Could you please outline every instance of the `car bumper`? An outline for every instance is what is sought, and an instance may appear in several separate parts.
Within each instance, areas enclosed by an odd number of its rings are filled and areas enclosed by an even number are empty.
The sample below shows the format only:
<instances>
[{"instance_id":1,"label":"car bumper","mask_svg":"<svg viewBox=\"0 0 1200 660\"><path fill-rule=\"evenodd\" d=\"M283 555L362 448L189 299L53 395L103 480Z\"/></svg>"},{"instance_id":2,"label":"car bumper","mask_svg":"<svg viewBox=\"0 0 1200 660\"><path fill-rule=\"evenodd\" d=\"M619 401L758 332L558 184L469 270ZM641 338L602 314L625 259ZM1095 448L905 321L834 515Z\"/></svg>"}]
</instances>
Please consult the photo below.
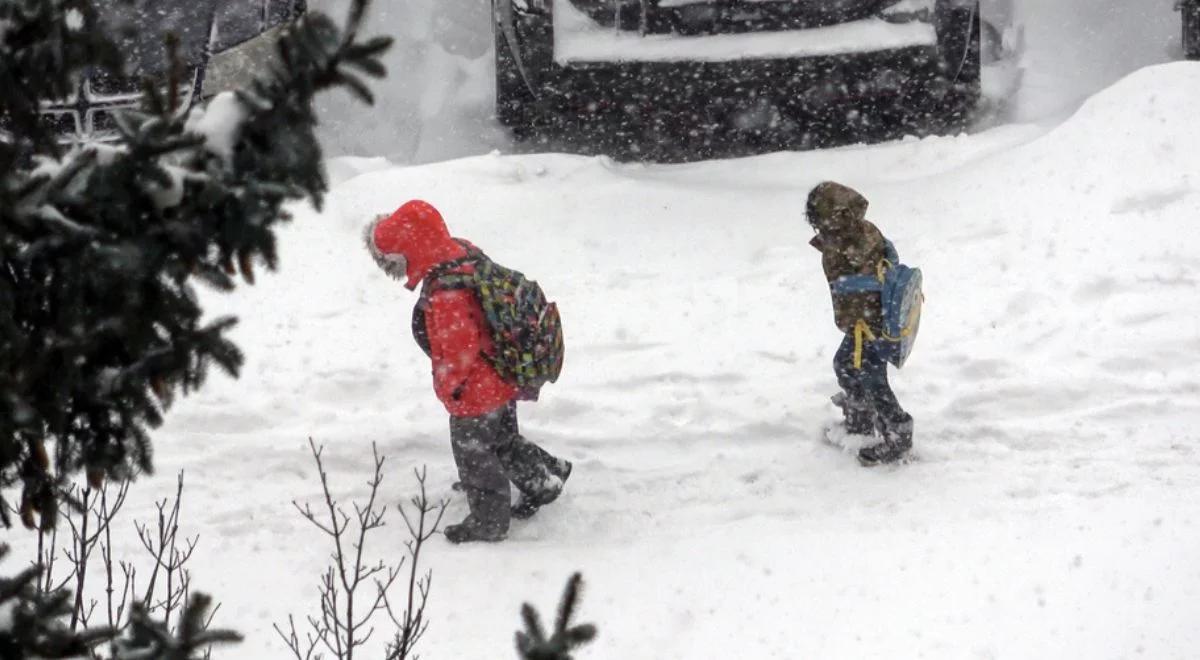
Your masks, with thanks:
<instances>
[{"instance_id":1,"label":"car bumper","mask_svg":"<svg viewBox=\"0 0 1200 660\"><path fill-rule=\"evenodd\" d=\"M932 23L919 20L898 21L872 18L826 27L806 29L693 36L671 35L640 35L636 32L616 30L598 25L569 2L556 2L552 16L554 60L559 66L571 66L639 62L731 62L749 60L790 59L871 53L925 47L937 47L937 33Z\"/></svg>"},{"instance_id":2,"label":"car bumper","mask_svg":"<svg viewBox=\"0 0 1200 660\"><path fill-rule=\"evenodd\" d=\"M942 76L935 50L921 47L874 53L818 57L707 62L630 62L560 68L555 80L542 87L543 102L558 113L593 113L615 108L629 114L666 113L677 116L693 116L703 122L738 123L748 110L755 111L768 107L784 117L819 112L830 107L848 108L856 104L865 106L878 100L903 98L934 89Z\"/></svg>"}]
</instances>

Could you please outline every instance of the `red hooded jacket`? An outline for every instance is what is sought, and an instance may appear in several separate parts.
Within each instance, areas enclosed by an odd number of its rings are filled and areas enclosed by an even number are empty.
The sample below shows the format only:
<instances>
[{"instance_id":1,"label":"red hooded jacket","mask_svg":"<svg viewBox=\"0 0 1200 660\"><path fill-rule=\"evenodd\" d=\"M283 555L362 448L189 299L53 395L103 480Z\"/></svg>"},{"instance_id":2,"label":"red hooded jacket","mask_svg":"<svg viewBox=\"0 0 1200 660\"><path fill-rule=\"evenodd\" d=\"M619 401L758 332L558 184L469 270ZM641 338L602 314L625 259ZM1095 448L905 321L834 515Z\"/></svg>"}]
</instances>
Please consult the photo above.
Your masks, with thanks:
<instances>
[{"instance_id":1,"label":"red hooded jacket","mask_svg":"<svg viewBox=\"0 0 1200 660\"><path fill-rule=\"evenodd\" d=\"M490 413L514 400L519 389L500 378L487 357L494 354L494 344L480 304L472 292L460 289L435 291L430 297L426 318L426 328L430 346L434 391L449 413L457 417L473 417ZM466 256L466 250L451 237L440 214L432 205L420 200L406 202L390 216L380 218L367 228L367 245L378 264L392 276L404 279L406 287L412 290L437 266Z\"/></svg>"}]
</instances>

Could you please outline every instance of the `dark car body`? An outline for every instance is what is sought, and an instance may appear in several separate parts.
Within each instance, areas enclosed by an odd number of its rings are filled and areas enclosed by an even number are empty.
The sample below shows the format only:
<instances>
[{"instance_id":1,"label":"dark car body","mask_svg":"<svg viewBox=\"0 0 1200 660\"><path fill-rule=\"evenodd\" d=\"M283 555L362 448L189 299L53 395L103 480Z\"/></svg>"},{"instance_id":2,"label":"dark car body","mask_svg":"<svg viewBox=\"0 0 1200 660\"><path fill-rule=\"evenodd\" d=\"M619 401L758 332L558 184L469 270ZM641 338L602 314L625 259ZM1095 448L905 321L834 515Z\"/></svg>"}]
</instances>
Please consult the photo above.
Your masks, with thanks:
<instances>
[{"instance_id":1,"label":"dark car body","mask_svg":"<svg viewBox=\"0 0 1200 660\"><path fill-rule=\"evenodd\" d=\"M43 115L65 143L108 140L116 137L114 114L139 106L143 99L143 80L152 79L167 85L168 55L166 36L172 33L177 39L176 59L182 74L176 85L179 111L185 111L200 99L242 85L272 57L275 37L282 27L306 11L306 0L139 0L130 4L108 0L96 3L103 24L122 51L125 69L119 76L103 71L84 72L77 92L68 98L43 103Z\"/></svg>"},{"instance_id":2,"label":"dark car body","mask_svg":"<svg viewBox=\"0 0 1200 660\"><path fill-rule=\"evenodd\" d=\"M841 143L892 130L921 133L960 124L978 99L980 83L980 26L978 1L969 0L493 0L496 25L497 118L521 137L551 126L570 143L578 136L594 150L620 156L676 159Z\"/></svg>"}]
</instances>

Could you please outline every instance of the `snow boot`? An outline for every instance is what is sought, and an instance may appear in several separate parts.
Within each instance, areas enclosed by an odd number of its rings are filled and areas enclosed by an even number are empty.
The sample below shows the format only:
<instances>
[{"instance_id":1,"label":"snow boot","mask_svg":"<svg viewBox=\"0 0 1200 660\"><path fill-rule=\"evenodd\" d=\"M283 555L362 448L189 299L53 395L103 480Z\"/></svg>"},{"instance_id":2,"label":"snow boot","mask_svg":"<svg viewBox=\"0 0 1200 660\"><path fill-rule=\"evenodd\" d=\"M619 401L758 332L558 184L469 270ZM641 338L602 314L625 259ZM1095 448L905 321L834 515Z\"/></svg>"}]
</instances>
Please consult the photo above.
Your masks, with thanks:
<instances>
[{"instance_id":1,"label":"snow boot","mask_svg":"<svg viewBox=\"0 0 1200 660\"><path fill-rule=\"evenodd\" d=\"M874 415L869 406L864 402L852 399L843 393L838 393L832 397L832 402L842 410L843 416L842 424L844 432L850 435L857 435L870 436L874 434L875 428Z\"/></svg>"},{"instance_id":2,"label":"snow boot","mask_svg":"<svg viewBox=\"0 0 1200 660\"><path fill-rule=\"evenodd\" d=\"M913 423L912 417L905 414L905 418L899 421L881 424L882 428L883 442L870 446L862 448L859 453L859 462L865 466L871 466L896 462L904 458L912 447Z\"/></svg>"},{"instance_id":3,"label":"snow boot","mask_svg":"<svg viewBox=\"0 0 1200 660\"><path fill-rule=\"evenodd\" d=\"M511 507L511 517L518 519L527 519L531 517L542 507L553 502L559 497L572 470L572 464L565 460L560 460L557 468L548 470L554 479L546 479L551 483L541 491L533 495L521 494L517 503Z\"/></svg>"},{"instance_id":4,"label":"snow boot","mask_svg":"<svg viewBox=\"0 0 1200 660\"><path fill-rule=\"evenodd\" d=\"M469 514L461 523L448 525L443 532L448 541L457 544L472 542L496 542L503 541L506 537L506 532L500 531L494 526L485 525Z\"/></svg>"},{"instance_id":5,"label":"snow boot","mask_svg":"<svg viewBox=\"0 0 1200 660\"><path fill-rule=\"evenodd\" d=\"M866 467L897 462L906 456L908 449L887 441L873 445L864 447L859 451L858 458L860 463Z\"/></svg>"}]
</instances>

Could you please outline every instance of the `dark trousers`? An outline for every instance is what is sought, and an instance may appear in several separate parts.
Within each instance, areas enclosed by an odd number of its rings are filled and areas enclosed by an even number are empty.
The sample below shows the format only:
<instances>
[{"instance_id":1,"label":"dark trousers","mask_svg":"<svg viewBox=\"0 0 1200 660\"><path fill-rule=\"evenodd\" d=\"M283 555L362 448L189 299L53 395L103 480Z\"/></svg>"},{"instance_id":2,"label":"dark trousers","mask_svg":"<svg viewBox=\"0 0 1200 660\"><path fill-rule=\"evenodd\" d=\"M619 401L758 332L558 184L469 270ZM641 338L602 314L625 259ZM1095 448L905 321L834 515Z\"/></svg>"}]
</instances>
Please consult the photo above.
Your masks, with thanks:
<instances>
[{"instance_id":1,"label":"dark trousers","mask_svg":"<svg viewBox=\"0 0 1200 660\"><path fill-rule=\"evenodd\" d=\"M549 489L562 488L559 477L566 464L520 435L515 401L492 413L477 417L450 417L451 445L463 488L466 493L471 514L479 524L494 531L507 531L510 519L510 482L526 497L540 497Z\"/></svg>"},{"instance_id":2,"label":"dark trousers","mask_svg":"<svg viewBox=\"0 0 1200 660\"><path fill-rule=\"evenodd\" d=\"M884 439L907 445L911 443L913 421L911 416L903 410L889 384L887 374L888 364L877 342L864 341L860 365L856 367L854 358L855 342L853 333L847 333L834 358L833 366L839 385L847 397L846 407L848 424L854 411L866 412Z\"/></svg>"}]
</instances>

